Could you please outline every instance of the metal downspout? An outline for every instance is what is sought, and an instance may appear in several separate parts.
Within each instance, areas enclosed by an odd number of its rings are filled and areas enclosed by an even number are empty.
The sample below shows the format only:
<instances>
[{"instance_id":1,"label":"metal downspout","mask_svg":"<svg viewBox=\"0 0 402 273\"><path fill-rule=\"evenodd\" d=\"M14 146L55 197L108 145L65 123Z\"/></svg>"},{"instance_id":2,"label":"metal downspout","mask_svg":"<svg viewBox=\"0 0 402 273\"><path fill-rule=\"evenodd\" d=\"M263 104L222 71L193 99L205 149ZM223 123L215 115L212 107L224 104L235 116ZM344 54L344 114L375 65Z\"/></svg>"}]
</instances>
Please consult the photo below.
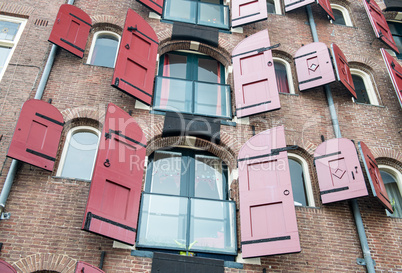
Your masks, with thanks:
<instances>
[{"instance_id":1,"label":"metal downspout","mask_svg":"<svg viewBox=\"0 0 402 273\"><path fill-rule=\"evenodd\" d=\"M3 217L4 210L14 179L18 166L19 160L13 159L1 192L0 195L0 217ZM42 99L43 94L53 65L58 46L53 44L46 63L45 67L34 98L39 100ZM68 4L73 5L75 0L68 0Z\"/></svg>"},{"instance_id":2,"label":"metal downspout","mask_svg":"<svg viewBox=\"0 0 402 273\"><path fill-rule=\"evenodd\" d=\"M359 238L367 270L368 273L375 273L374 262L371 255L365 231L359 207L356 199L350 199L349 203L352 209ZM331 118L334 132L336 138L342 138L341 134L339 124L335 107L330 87L327 83L324 88L327 100ZM314 42L319 42L318 36L315 23L310 5L307 5L306 8L307 13L312 34Z\"/></svg>"}]
</instances>

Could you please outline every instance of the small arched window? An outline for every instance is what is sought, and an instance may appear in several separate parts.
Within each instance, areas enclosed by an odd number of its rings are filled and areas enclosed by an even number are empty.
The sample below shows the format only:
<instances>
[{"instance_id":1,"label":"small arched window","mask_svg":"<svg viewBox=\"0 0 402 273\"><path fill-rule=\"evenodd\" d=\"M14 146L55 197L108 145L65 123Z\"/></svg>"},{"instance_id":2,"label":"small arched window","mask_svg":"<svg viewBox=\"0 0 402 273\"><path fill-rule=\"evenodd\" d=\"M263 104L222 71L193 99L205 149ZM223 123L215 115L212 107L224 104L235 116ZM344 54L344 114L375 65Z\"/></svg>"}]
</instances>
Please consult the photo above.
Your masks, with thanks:
<instances>
[{"instance_id":1,"label":"small arched window","mask_svg":"<svg viewBox=\"0 0 402 273\"><path fill-rule=\"evenodd\" d=\"M378 105L378 100L370 77L367 73L357 69L352 68L350 69L352 76L353 82L354 84L357 97L358 98L353 100L355 100L355 102L367 104Z\"/></svg>"},{"instance_id":2,"label":"small arched window","mask_svg":"<svg viewBox=\"0 0 402 273\"><path fill-rule=\"evenodd\" d=\"M295 206L315 206L314 198L311 183L309 172L308 163L304 159L304 158L296 154L288 153L288 157L292 186L294 201Z\"/></svg>"},{"instance_id":3,"label":"small arched window","mask_svg":"<svg viewBox=\"0 0 402 273\"><path fill-rule=\"evenodd\" d=\"M100 31L95 33L91 46L89 54L88 62L86 63L93 65L114 68L116 59L117 57L117 53L120 41L120 36L115 33L108 31Z\"/></svg>"},{"instance_id":4,"label":"small arched window","mask_svg":"<svg viewBox=\"0 0 402 273\"><path fill-rule=\"evenodd\" d=\"M348 10L344 7L336 4L331 4L331 8L332 8L335 19L335 21L330 21L334 23L334 24L348 26L353 26Z\"/></svg>"},{"instance_id":5,"label":"small arched window","mask_svg":"<svg viewBox=\"0 0 402 273\"><path fill-rule=\"evenodd\" d=\"M385 186L388 196L393 207L394 213L392 214L386 210L387 215L393 217L402 218L402 174L396 169L389 166L383 165L379 165L380 174Z\"/></svg>"},{"instance_id":6,"label":"small arched window","mask_svg":"<svg viewBox=\"0 0 402 273\"><path fill-rule=\"evenodd\" d=\"M295 94L294 90L290 64L286 61L282 59L275 57L273 57L274 61L275 71L278 90L281 93L286 93Z\"/></svg>"},{"instance_id":7,"label":"small arched window","mask_svg":"<svg viewBox=\"0 0 402 273\"><path fill-rule=\"evenodd\" d=\"M97 152L100 133L97 129L87 126L79 126L73 128L68 132L57 172L57 176L68 178L88 180L91 179Z\"/></svg>"}]
</instances>

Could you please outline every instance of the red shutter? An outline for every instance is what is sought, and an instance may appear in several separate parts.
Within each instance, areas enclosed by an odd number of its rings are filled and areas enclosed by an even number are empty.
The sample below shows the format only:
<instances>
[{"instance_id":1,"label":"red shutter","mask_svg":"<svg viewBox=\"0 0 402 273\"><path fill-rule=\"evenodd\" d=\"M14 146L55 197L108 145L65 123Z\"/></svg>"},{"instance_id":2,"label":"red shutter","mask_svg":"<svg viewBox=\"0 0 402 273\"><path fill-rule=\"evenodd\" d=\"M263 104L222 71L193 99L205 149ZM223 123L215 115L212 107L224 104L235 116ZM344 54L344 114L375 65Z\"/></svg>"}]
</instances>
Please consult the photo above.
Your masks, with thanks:
<instances>
[{"instance_id":1,"label":"red shutter","mask_svg":"<svg viewBox=\"0 0 402 273\"><path fill-rule=\"evenodd\" d=\"M233 71L236 105L237 116L242 117L264 112L274 110L280 109L280 105L278 89L276 81L274 65L272 55L269 38L267 30L264 30L250 36L239 43L232 52Z\"/></svg>"},{"instance_id":2,"label":"red shutter","mask_svg":"<svg viewBox=\"0 0 402 273\"><path fill-rule=\"evenodd\" d=\"M47 170L52 172L57 153L62 130L63 130L64 120L62 115L57 108L41 100L32 99L25 102L21 110L7 156Z\"/></svg>"},{"instance_id":3,"label":"red shutter","mask_svg":"<svg viewBox=\"0 0 402 273\"><path fill-rule=\"evenodd\" d=\"M105 273L102 270L85 262L79 261L78 261L76 265L75 273Z\"/></svg>"},{"instance_id":4,"label":"red shutter","mask_svg":"<svg viewBox=\"0 0 402 273\"><path fill-rule=\"evenodd\" d=\"M372 26L375 33L376 37L380 39L386 44L393 50L398 53L399 53L399 51L393 38L387 22L380 8L375 1L365 0L363 0L364 5Z\"/></svg>"},{"instance_id":5,"label":"red shutter","mask_svg":"<svg viewBox=\"0 0 402 273\"><path fill-rule=\"evenodd\" d=\"M51 32L50 36L48 40L53 43L76 55L82 59L84 53L92 21L90 17L83 11L75 6L67 4L61 5Z\"/></svg>"},{"instance_id":6,"label":"red shutter","mask_svg":"<svg viewBox=\"0 0 402 273\"><path fill-rule=\"evenodd\" d=\"M324 9L324 10L327 14L332 20L336 20L335 19L332 8L331 8L329 0L316 0L318 5Z\"/></svg>"},{"instance_id":7,"label":"red shutter","mask_svg":"<svg viewBox=\"0 0 402 273\"><path fill-rule=\"evenodd\" d=\"M332 45L331 43L331 49L333 57L335 69L338 81L340 81L347 89L351 94L353 97L357 98L353 81L349 66L346 58L343 53L337 45L333 43Z\"/></svg>"},{"instance_id":8,"label":"red shutter","mask_svg":"<svg viewBox=\"0 0 402 273\"><path fill-rule=\"evenodd\" d=\"M248 140L241 148L238 159L239 177L240 210L241 226L242 257L246 258L269 255L297 252L301 251L294 205L291 181L288 164L287 151L275 150L276 149L286 148L286 144L284 130L283 126L267 130L262 132Z\"/></svg>"},{"instance_id":9,"label":"red shutter","mask_svg":"<svg viewBox=\"0 0 402 273\"><path fill-rule=\"evenodd\" d=\"M17 272L11 265L6 262L2 260L0 260L0 272L3 273L17 273Z\"/></svg>"},{"instance_id":10,"label":"red shutter","mask_svg":"<svg viewBox=\"0 0 402 273\"><path fill-rule=\"evenodd\" d=\"M284 0L285 9L285 13L286 12L302 7L315 2L317 0Z\"/></svg>"},{"instance_id":11,"label":"red shutter","mask_svg":"<svg viewBox=\"0 0 402 273\"><path fill-rule=\"evenodd\" d=\"M232 27L235 27L250 23L251 23L267 19L267 11L266 0L232 0Z\"/></svg>"},{"instance_id":12,"label":"red shutter","mask_svg":"<svg viewBox=\"0 0 402 273\"><path fill-rule=\"evenodd\" d=\"M355 146L353 142L345 138L337 138L328 140L320 144L317 148L314 154L314 157L320 190L322 202L324 204L368 195L367 189Z\"/></svg>"},{"instance_id":13,"label":"red shutter","mask_svg":"<svg viewBox=\"0 0 402 273\"><path fill-rule=\"evenodd\" d=\"M95 233L129 244L134 244L136 231L142 182L144 161L146 148L146 141L141 129L132 117L115 105L110 103L108 107L101 137L90 190L82 229Z\"/></svg>"},{"instance_id":14,"label":"red shutter","mask_svg":"<svg viewBox=\"0 0 402 273\"><path fill-rule=\"evenodd\" d=\"M118 55L114 71L112 83L113 86L147 104L150 105L152 100L154 79L158 46L158 39L152 27L139 15L130 8L127 14L119 49Z\"/></svg>"},{"instance_id":15,"label":"red shutter","mask_svg":"<svg viewBox=\"0 0 402 273\"><path fill-rule=\"evenodd\" d=\"M161 15L162 15L164 3L164 0L136 0L138 1L152 10Z\"/></svg>"},{"instance_id":16,"label":"red shutter","mask_svg":"<svg viewBox=\"0 0 402 273\"><path fill-rule=\"evenodd\" d=\"M373 194L390 213L394 213L383 181L381 177L380 171L373 155L370 150L365 143L361 141L358 144L361 157L362 157L365 169Z\"/></svg>"},{"instance_id":17,"label":"red shutter","mask_svg":"<svg viewBox=\"0 0 402 273\"><path fill-rule=\"evenodd\" d=\"M381 48L381 52L384 60L386 64L387 69L393 85L397 95L399 102L402 108L402 67L388 52Z\"/></svg>"},{"instance_id":18,"label":"red shutter","mask_svg":"<svg viewBox=\"0 0 402 273\"><path fill-rule=\"evenodd\" d=\"M304 46L297 51L294 57L300 92L301 91L324 85L335 81L335 77L331 59L327 46L323 43L319 42L315 42Z\"/></svg>"}]
</instances>

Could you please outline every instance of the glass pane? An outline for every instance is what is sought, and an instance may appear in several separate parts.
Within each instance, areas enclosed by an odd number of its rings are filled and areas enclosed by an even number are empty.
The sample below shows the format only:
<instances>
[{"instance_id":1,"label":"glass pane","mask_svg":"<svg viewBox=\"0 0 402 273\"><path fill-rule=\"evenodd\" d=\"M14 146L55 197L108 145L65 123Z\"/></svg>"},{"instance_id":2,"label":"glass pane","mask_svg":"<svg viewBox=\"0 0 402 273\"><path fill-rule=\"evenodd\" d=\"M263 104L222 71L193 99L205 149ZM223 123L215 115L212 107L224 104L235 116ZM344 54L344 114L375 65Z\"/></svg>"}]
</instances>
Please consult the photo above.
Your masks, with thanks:
<instances>
[{"instance_id":1,"label":"glass pane","mask_svg":"<svg viewBox=\"0 0 402 273\"><path fill-rule=\"evenodd\" d=\"M109 67L113 68L114 66L116 55L117 54L118 42L117 38L107 35L103 35L105 36L100 36L96 39L95 46L92 53L91 62L89 62L93 65Z\"/></svg>"},{"instance_id":2,"label":"glass pane","mask_svg":"<svg viewBox=\"0 0 402 273\"><path fill-rule=\"evenodd\" d=\"M235 217L235 209L234 202L227 202L207 200L197 199L191 199L191 210L189 251L221 252L235 254L236 250Z\"/></svg>"},{"instance_id":3,"label":"glass pane","mask_svg":"<svg viewBox=\"0 0 402 273\"><path fill-rule=\"evenodd\" d=\"M228 24L228 7L226 6L216 4L204 3L200 2L198 7L199 9L198 20L198 24L208 26L219 28L223 28L228 29L229 25Z\"/></svg>"},{"instance_id":4,"label":"glass pane","mask_svg":"<svg viewBox=\"0 0 402 273\"><path fill-rule=\"evenodd\" d=\"M220 63L218 61L210 59L199 58L198 61L198 81L208 82L215 83L221 83Z\"/></svg>"},{"instance_id":5,"label":"glass pane","mask_svg":"<svg viewBox=\"0 0 402 273\"><path fill-rule=\"evenodd\" d=\"M267 11L268 13L272 13L274 14L276 13L274 0L267 0Z\"/></svg>"},{"instance_id":6,"label":"glass pane","mask_svg":"<svg viewBox=\"0 0 402 273\"><path fill-rule=\"evenodd\" d=\"M150 192L155 193L160 193L172 195L180 195L182 157L181 153L166 152L158 151L154 153L153 166L151 185Z\"/></svg>"},{"instance_id":7,"label":"glass pane","mask_svg":"<svg viewBox=\"0 0 402 273\"><path fill-rule=\"evenodd\" d=\"M17 34L20 24L21 23L17 23L6 21L0 21L0 40L2 40L13 41L15 38Z\"/></svg>"},{"instance_id":8,"label":"glass pane","mask_svg":"<svg viewBox=\"0 0 402 273\"><path fill-rule=\"evenodd\" d=\"M303 173L303 169L301 165L301 164L294 160L288 158L292 185L293 194L294 198L294 204L298 206L307 206L307 200L305 190L305 185Z\"/></svg>"},{"instance_id":9,"label":"glass pane","mask_svg":"<svg viewBox=\"0 0 402 273\"><path fill-rule=\"evenodd\" d=\"M187 221L188 215L187 208L188 198L168 196L155 195L143 193L141 212L139 222L138 245L150 247L182 249L186 249L186 234L188 219Z\"/></svg>"},{"instance_id":10,"label":"glass pane","mask_svg":"<svg viewBox=\"0 0 402 273\"><path fill-rule=\"evenodd\" d=\"M370 102L366 89L363 78L357 75L352 75L353 82L354 84L357 97L356 101L362 103L370 104Z\"/></svg>"},{"instance_id":11,"label":"glass pane","mask_svg":"<svg viewBox=\"0 0 402 273\"><path fill-rule=\"evenodd\" d=\"M161 76L170 77L183 79L187 79L187 56L182 55L170 54L165 54L163 60L164 61L163 66L163 75Z\"/></svg>"},{"instance_id":12,"label":"glass pane","mask_svg":"<svg viewBox=\"0 0 402 273\"><path fill-rule=\"evenodd\" d=\"M333 12L335 19L334 23L340 25L346 25L344 17L342 11L341 11L337 9L333 9Z\"/></svg>"},{"instance_id":13,"label":"glass pane","mask_svg":"<svg viewBox=\"0 0 402 273\"><path fill-rule=\"evenodd\" d=\"M186 0L168 0L166 1L165 2L165 6L164 19L173 20L184 22L192 23L195 24L196 22L196 13L197 3L196 1Z\"/></svg>"},{"instance_id":14,"label":"glass pane","mask_svg":"<svg viewBox=\"0 0 402 273\"><path fill-rule=\"evenodd\" d=\"M223 173L222 162L219 158L210 156L196 155L195 158L195 189L194 196L199 197L213 199L226 199L226 193L223 192Z\"/></svg>"},{"instance_id":15,"label":"glass pane","mask_svg":"<svg viewBox=\"0 0 402 273\"><path fill-rule=\"evenodd\" d=\"M1 47L0 45L0 73L3 70L4 66L9 55L9 52L10 54L12 48L10 47Z\"/></svg>"},{"instance_id":16,"label":"glass pane","mask_svg":"<svg viewBox=\"0 0 402 273\"><path fill-rule=\"evenodd\" d=\"M397 217L402 218L402 199L399 188L397 184L396 179L388 173L384 171L380 171L381 177L383 180L389 199L393 204L394 202L393 208L394 206L394 213L392 214L387 211L386 211L388 216Z\"/></svg>"},{"instance_id":17,"label":"glass pane","mask_svg":"<svg viewBox=\"0 0 402 273\"><path fill-rule=\"evenodd\" d=\"M61 175L62 177L77 178L90 180L92 175L92 171L96 155L98 141L98 137L95 133L82 131L73 134L68 144L68 149L64 161L64 163Z\"/></svg>"},{"instance_id":18,"label":"glass pane","mask_svg":"<svg viewBox=\"0 0 402 273\"><path fill-rule=\"evenodd\" d=\"M157 77L156 85L155 90L155 94L154 105L156 110L168 110L172 111L192 113L193 103L193 82L184 80L167 78L163 77Z\"/></svg>"},{"instance_id":19,"label":"glass pane","mask_svg":"<svg viewBox=\"0 0 402 273\"><path fill-rule=\"evenodd\" d=\"M290 93L289 88L288 80L287 75L286 67L283 63L274 61L274 64L276 77L278 89L279 92L284 93Z\"/></svg>"},{"instance_id":20,"label":"glass pane","mask_svg":"<svg viewBox=\"0 0 402 273\"><path fill-rule=\"evenodd\" d=\"M230 117L229 86L225 85L211 84L195 82L195 106L194 113L196 114L213 116Z\"/></svg>"}]
</instances>

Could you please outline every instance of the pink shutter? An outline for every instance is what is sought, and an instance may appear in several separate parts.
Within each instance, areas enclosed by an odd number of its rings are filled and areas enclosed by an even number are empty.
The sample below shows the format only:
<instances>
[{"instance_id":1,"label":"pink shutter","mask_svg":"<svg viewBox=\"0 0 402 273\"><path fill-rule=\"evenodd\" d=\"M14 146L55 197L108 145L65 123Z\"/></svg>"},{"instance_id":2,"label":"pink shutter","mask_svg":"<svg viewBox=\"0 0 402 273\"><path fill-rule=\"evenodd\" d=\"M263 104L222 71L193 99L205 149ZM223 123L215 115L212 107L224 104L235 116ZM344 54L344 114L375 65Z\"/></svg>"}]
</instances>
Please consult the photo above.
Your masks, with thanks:
<instances>
[{"instance_id":1,"label":"pink shutter","mask_svg":"<svg viewBox=\"0 0 402 273\"><path fill-rule=\"evenodd\" d=\"M61 5L51 32L50 36L48 40L53 43L59 46L81 58L82 58L84 53L92 21L88 14L83 11L75 6L67 4Z\"/></svg>"},{"instance_id":2,"label":"pink shutter","mask_svg":"<svg viewBox=\"0 0 402 273\"><path fill-rule=\"evenodd\" d=\"M332 20L336 20L335 19L332 8L331 8L329 0L316 0L318 5L324 9L324 10L327 14Z\"/></svg>"},{"instance_id":3,"label":"pink shutter","mask_svg":"<svg viewBox=\"0 0 402 273\"><path fill-rule=\"evenodd\" d=\"M332 45L331 43L331 49L333 57L335 69L338 81L340 81L350 93L354 98L357 98L353 81L349 66L346 58L343 53L337 45L333 43Z\"/></svg>"},{"instance_id":4,"label":"pink shutter","mask_svg":"<svg viewBox=\"0 0 402 273\"><path fill-rule=\"evenodd\" d=\"M17 273L17 272L11 265L6 262L2 260L0 260L0 272L3 273Z\"/></svg>"},{"instance_id":5,"label":"pink shutter","mask_svg":"<svg viewBox=\"0 0 402 273\"><path fill-rule=\"evenodd\" d=\"M75 273L105 273L102 270L92 265L85 262L79 261L78 261L76 265Z\"/></svg>"},{"instance_id":6,"label":"pink shutter","mask_svg":"<svg viewBox=\"0 0 402 273\"><path fill-rule=\"evenodd\" d=\"M391 213L393 213L392 205L391 205L385 186L380 174L380 169L379 171L378 166L374 157L370 150L365 143L361 141L358 144L361 157L362 157L365 169L373 194L386 209Z\"/></svg>"},{"instance_id":7,"label":"pink shutter","mask_svg":"<svg viewBox=\"0 0 402 273\"><path fill-rule=\"evenodd\" d=\"M381 48L381 52L384 60L386 64L387 69L398 98L399 102L402 108L402 66L385 50Z\"/></svg>"},{"instance_id":8,"label":"pink shutter","mask_svg":"<svg viewBox=\"0 0 402 273\"><path fill-rule=\"evenodd\" d=\"M153 87L156 64L156 60L158 47L158 39L152 27L139 15L130 8L127 13L126 19L121 40L117 59L113 76L112 85L122 91L149 105L151 104L153 92Z\"/></svg>"},{"instance_id":9,"label":"pink shutter","mask_svg":"<svg viewBox=\"0 0 402 273\"><path fill-rule=\"evenodd\" d=\"M138 1L152 10L161 15L162 15L164 3L164 0L136 0Z\"/></svg>"},{"instance_id":10,"label":"pink shutter","mask_svg":"<svg viewBox=\"0 0 402 273\"><path fill-rule=\"evenodd\" d=\"M367 189L354 143L352 141L345 138L337 138L328 140L320 144L317 148L314 154L314 157L320 190L322 202L324 204L368 195Z\"/></svg>"},{"instance_id":11,"label":"pink shutter","mask_svg":"<svg viewBox=\"0 0 402 273\"><path fill-rule=\"evenodd\" d=\"M285 13L286 12L302 7L315 2L317 0L284 0L285 9Z\"/></svg>"},{"instance_id":12,"label":"pink shutter","mask_svg":"<svg viewBox=\"0 0 402 273\"><path fill-rule=\"evenodd\" d=\"M376 2L374 1L367 0L363 0L364 5L368 16L374 31L376 37L383 41L386 44L393 50L398 53L399 53L399 51L393 38L387 22L380 8Z\"/></svg>"},{"instance_id":13,"label":"pink shutter","mask_svg":"<svg viewBox=\"0 0 402 273\"><path fill-rule=\"evenodd\" d=\"M299 86L299 90L301 91L324 85L335 81L335 77L331 59L328 48L324 43L319 42L315 42L304 46L297 51L294 57Z\"/></svg>"},{"instance_id":14,"label":"pink shutter","mask_svg":"<svg viewBox=\"0 0 402 273\"><path fill-rule=\"evenodd\" d=\"M50 104L40 100L32 99L24 103L19 116L11 143L8 152L7 156L47 170L52 172L58 149L61 133L63 129L64 121L62 114L58 110L58 109Z\"/></svg>"},{"instance_id":15,"label":"pink shutter","mask_svg":"<svg viewBox=\"0 0 402 273\"><path fill-rule=\"evenodd\" d=\"M286 151L276 150L286 147L284 127L282 126L267 130L262 132L248 140L241 148L238 159L240 206L241 230L242 257L246 258L269 255L297 252L301 251L293 198L292 188Z\"/></svg>"},{"instance_id":16,"label":"pink shutter","mask_svg":"<svg viewBox=\"0 0 402 273\"><path fill-rule=\"evenodd\" d=\"M108 107L101 137L90 190L82 229L95 233L129 244L134 244L135 239L143 174L143 170L146 147L146 141L141 129L132 117L115 105L110 103Z\"/></svg>"},{"instance_id":17,"label":"pink shutter","mask_svg":"<svg viewBox=\"0 0 402 273\"><path fill-rule=\"evenodd\" d=\"M266 0L232 0L232 27L235 27L250 23L251 23L267 19L267 11Z\"/></svg>"},{"instance_id":18,"label":"pink shutter","mask_svg":"<svg viewBox=\"0 0 402 273\"><path fill-rule=\"evenodd\" d=\"M269 38L267 30L264 30L250 36L239 43L232 52L233 71L236 105L237 116L242 117L264 112L274 110L280 109L279 95L276 80L274 65L272 55Z\"/></svg>"}]
</instances>

